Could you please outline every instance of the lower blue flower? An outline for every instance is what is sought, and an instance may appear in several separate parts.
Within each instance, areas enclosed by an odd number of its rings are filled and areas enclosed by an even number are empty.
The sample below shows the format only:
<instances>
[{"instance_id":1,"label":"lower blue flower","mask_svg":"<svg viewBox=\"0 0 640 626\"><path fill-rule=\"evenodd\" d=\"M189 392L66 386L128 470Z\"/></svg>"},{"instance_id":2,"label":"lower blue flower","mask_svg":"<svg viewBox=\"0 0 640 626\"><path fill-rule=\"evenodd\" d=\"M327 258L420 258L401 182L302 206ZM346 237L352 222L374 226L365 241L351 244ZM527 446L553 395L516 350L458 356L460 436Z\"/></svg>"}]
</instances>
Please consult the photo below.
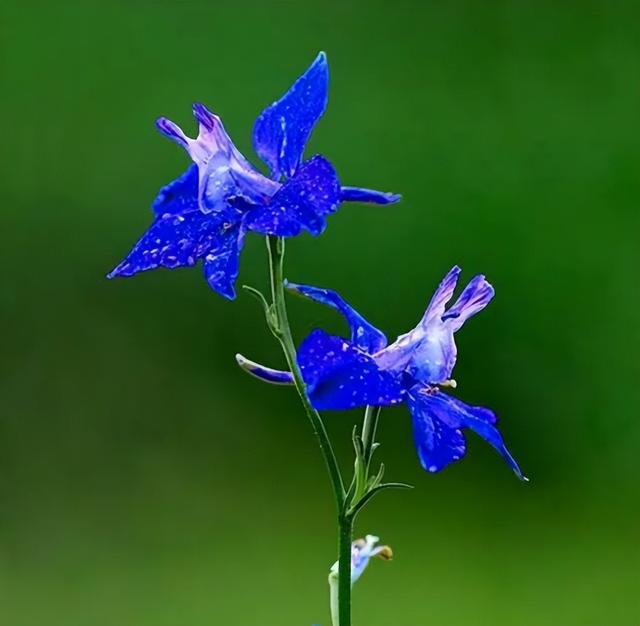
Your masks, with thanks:
<instances>
[{"instance_id":1,"label":"lower blue flower","mask_svg":"<svg viewBox=\"0 0 640 626\"><path fill-rule=\"evenodd\" d=\"M316 329L302 343L298 352L298 362L311 402L317 409L344 410L368 405L387 406L404 402L412 415L415 443L421 465L429 472L438 472L466 455L466 443L463 430L470 429L494 447L520 479L526 480L496 427L497 417L491 410L466 404L448 395L441 389L456 386L450 377L456 358L454 334L467 319L485 307L493 296L493 289L481 275L473 279L451 308L444 310L455 289L460 270L456 266L443 280L418 326L388 346L383 334L365 320L335 292L303 285L286 284L290 290L337 309L343 314L351 330L351 339L347 340Z\"/></svg>"}]
</instances>

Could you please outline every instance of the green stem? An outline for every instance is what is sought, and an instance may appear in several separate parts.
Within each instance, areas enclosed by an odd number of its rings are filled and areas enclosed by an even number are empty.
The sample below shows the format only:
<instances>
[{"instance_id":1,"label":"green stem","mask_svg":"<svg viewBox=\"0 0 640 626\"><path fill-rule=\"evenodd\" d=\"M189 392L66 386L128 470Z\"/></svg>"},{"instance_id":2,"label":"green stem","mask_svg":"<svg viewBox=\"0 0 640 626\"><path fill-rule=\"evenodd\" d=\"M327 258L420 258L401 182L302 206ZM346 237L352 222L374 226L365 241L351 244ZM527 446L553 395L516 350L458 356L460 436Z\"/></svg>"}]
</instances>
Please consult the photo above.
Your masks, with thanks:
<instances>
[{"instance_id":1,"label":"green stem","mask_svg":"<svg viewBox=\"0 0 640 626\"><path fill-rule=\"evenodd\" d=\"M312 406L306 394L304 382L297 362L295 345L292 336L288 319L285 298L283 269L284 251L284 238L269 236L267 240L269 254L270 268L271 290L273 302L274 323L272 331L281 344L289 368L293 375L295 386L308 417L322 453L330 476L338 511L342 510L345 496L343 483L338 464L323 422L319 414Z\"/></svg>"},{"instance_id":2,"label":"green stem","mask_svg":"<svg viewBox=\"0 0 640 626\"><path fill-rule=\"evenodd\" d=\"M353 517L346 515L340 515L338 520L339 524L339 573L338 592L339 606L338 611L339 619L338 626L351 626L351 561L352 547Z\"/></svg>"},{"instance_id":3,"label":"green stem","mask_svg":"<svg viewBox=\"0 0 640 626\"><path fill-rule=\"evenodd\" d=\"M321 416L312 406L307 396L303 379L297 362L295 345L292 336L286 306L285 298L283 264L285 248L284 238L269 236L267 242L269 257L272 304L270 319L271 330L281 344L287 363L293 376L295 386L308 417L324 458L330 478L338 511L339 539L338 609L339 623L333 626L351 626L351 551L353 518L345 513L346 506L344 485L337 461Z\"/></svg>"}]
</instances>

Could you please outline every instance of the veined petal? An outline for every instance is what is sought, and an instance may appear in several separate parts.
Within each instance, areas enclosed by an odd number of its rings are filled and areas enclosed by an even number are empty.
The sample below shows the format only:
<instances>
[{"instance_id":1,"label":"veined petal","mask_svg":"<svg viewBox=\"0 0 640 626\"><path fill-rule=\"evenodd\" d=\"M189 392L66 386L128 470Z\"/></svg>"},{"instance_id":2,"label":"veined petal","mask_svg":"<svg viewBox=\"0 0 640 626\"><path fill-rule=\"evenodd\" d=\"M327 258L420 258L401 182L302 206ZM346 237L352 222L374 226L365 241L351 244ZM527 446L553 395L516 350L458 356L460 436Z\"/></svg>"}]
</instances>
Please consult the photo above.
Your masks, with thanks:
<instances>
[{"instance_id":1,"label":"veined petal","mask_svg":"<svg viewBox=\"0 0 640 626\"><path fill-rule=\"evenodd\" d=\"M434 294L423 317L415 329L400 337L375 358L382 368L398 371L406 371L417 381L436 384L444 382L450 378L457 359L457 350L454 335L470 317L484 308L494 295L494 290L483 276L477 276L472 279L453 306L447 312L446 305L453 296L461 269L455 265L445 277Z\"/></svg>"},{"instance_id":2,"label":"veined petal","mask_svg":"<svg viewBox=\"0 0 640 626\"><path fill-rule=\"evenodd\" d=\"M346 201L377 204L384 205L395 203L401 200L401 195L388 192L382 192L365 188L353 187L341 187L341 201L345 202Z\"/></svg>"},{"instance_id":3,"label":"veined petal","mask_svg":"<svg viewBox=\"0 0 640 626\"><path fill-rule=\"evenodd\" d=\"M279 184L265 177L253 167L237 149L226 132L219 117L213 114L203 104L194 104L193 113L199 124L199 132L196 139L188 138L179 126L165 118L160 118L156 124L161 133L173 140L186 150L198 168L198 197L199 208L204 212L224 212L228 198L239 196L247 198L253 202L263 202L277 191Z\"/></svg>"},{"instance_id":4,"label":"veined petal","mask_svg":"<svg viewBox=\"0 0 640 626\"><path fill-rule=\"evenodd\" d=\"M488 283L483 275L478 275L472 279L459 297L455 304L447 310L441 318L443 322L451 320L451 326L454 331L458 330L464 323L468 319L486 307L495 294L493 287Z\"/></svg>"},{"instance_id":5,"label":"veined petal","mask_svg":"<svg viewBox=\"0 0 640 626\"><path fill-rule=\"evenodd\" d=\"M427 330L432 329L431 322L438 323L445 310L446 303L452 298L461 269L455 265L448 273L437 288L423 317L418 326L409 332L398 337L395 342L376 355L376 360L381 367L395 371L405 371L411 364L415 353L423 342L429 344L435 341L436 346L440 347L439 336L428 335ZM433 364L428 356L429 363L425 364L429 367L426 377L419 379L425 382L439 382L443 380L442 373L447 370L450 359L450 355L445 356L438 354L435 359L439 364Z\"/></svg>"},{"instance_id":6,"label":"veined petal","mask_svg":"<svg viewBox=\"0 0 640 626\"><path fill-rule=\"evenodd\" d=\"M321 51L315 60L282 97L264 110L256 120L253 132L253 145L256 152L269 167L275 180L283 176L293 176L302 159L306 143L316 123L325 111L328 97L328 66L325 54Z\"/></svg>"},{"instance_id":7,"label":"veined petal","mask_svg":"<svg viewBox=\"0 0 640 626\"><path fill-rule=\"evenodd\" d=\"M358 348L366 353L371 354L380 350L386 346L387 340L383 332L373 326L344 300L336 291L311 286L292 283L287 281L285 285L287 289L318 302L330 306L341 313L349 325L351 332L351 342Z\"/></svg>"},{"instance_id":8,"label":"veined petal","mask_svg":"<svg viewBox=\"0 0 640 626\"><path fill-rule=\"evenodd\" d=\"M222 231L204 257L203 270L206 279L211 288L227 299L232 299L236 298L235 284L239 271L239 261L240 253L244 244L244 229L240 223L223 225Z\"/></svg>"},{"instance_id":9,"label":"veined petal","mask_svg":"<svg viewBox=\"0 0 640 626\"><path fill-rule=\"evenodd\" d=\"M459 266L454 266L443 279L434 293L419 326L426 327L433 321L440 320L444 314L446 305L451 299L456 288L459 277L462 270Z\"/></svg>"},{"instance_id":10,"label":"veined petal","mask_svg":"<svg viewBox=\"0 0 640 626\"><path fill-rule=\"evenodd\" d=\"M320 410L343 410L368 405L383 406L397 404L403 400L403 390L399 382L389 373L380 370L372 358L344 339L330 335L316 328L303 342L298 352L298 363L307 388L307 393L314 407Z\"/></svg>"},{"instance_id":11,"label":"veined petal","mask_svg":"<svg viewBox=\"0 0 640 626\"><path fill-rule=\"evenodd\" d=\"M461 429L470 428L496 449L518 477L522 480L526 480L517 463L508 450L501 435L496 427L497 418L493 412L483 407L470 406L436 389L414 388L409 392L409 406L414 418L414 429L417 421L421 423L425 436L420 441L416 440L422 458L423 453L427 463L425 470L437 471L464 455L465 447ZM434 432L438 433L437 437L429 439L426 435L430 431L429 420L433 424Z\"/></svg>"},{"instance_id":12,"label":"veined petal","mask_svg":"<svg viewBox=\"0 0 640 626\"><path fill-rule=\"evenodd\" d=\"M292 178L283 184L267 204L255 206L248 211L244 222L248 229L264 234L288 237L297 236L304 228L314 235L319 235L324 229L326 225L324 217L337 209L339 205L339 182L332 164L322 156L315 156L303 164Z\"/></svg>"}]
</instances>

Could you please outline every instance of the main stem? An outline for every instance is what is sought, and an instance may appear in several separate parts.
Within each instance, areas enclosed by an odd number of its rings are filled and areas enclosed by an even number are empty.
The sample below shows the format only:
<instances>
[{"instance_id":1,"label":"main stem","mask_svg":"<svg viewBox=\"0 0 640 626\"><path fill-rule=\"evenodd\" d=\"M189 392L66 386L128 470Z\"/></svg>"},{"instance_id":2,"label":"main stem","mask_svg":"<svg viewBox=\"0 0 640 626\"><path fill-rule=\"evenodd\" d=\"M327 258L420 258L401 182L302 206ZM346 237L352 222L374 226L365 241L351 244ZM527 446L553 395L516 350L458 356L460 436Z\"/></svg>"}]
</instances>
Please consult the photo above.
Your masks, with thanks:
<instances>
[{"instance_id":1,"label":"main stem","mask_svg":"<svg viewBox=\"0 0 640 626\"><path fill-rule=\"evenodd\" d=\"M284 286L284 271L283 266L285 247L285 241L282 237L268 236L267 243L269 258L273 318L271 322L272 331L281 344L288 366L293 376L295 386L316 437L328 470L338 511L339 543L339 626L351 626L351 551L353 518L346 514L346 495L338 464L323 422L319 414L312 406L307 396L303 379L297 363L296 351L289 324L286 306Z\"/></svg>"},{"instance_id":2,"label":"main stem","mask_svg":"<svg viewBox=\"0 0 640 626\"><path fill-rule=\"evenodd\" d=\"M340 514L338 519L339 525L339 567L338 571L339 579L338 586L339 616L339 620L338 624L333 626L351 626L351 565L353 522L352 517Z\"/></svg>"}]
</instances>

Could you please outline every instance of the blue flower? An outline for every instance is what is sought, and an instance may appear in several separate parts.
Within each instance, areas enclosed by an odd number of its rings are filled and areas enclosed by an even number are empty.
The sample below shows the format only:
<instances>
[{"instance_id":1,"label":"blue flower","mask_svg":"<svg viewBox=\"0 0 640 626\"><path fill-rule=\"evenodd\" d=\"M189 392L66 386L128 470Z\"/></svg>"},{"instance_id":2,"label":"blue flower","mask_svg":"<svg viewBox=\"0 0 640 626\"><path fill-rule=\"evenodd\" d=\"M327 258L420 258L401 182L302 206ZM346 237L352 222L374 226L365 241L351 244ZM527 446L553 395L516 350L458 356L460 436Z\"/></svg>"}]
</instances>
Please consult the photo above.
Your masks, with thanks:
<instances>
[{"instance_id":1,"label":"blue flower","mask_svg":"<svg viewBox=\"0 0 640 626\"><path fill-rule=\"evenodd\" d=\"M493 297L495 291L482 275L474 277L451 307L445 308L455 290L461 269L455 266L443 279L418 325L389 346L384 334L368 322L334 291L309 286L287 283L288 289L338 310L348 322L351 331L349 339L331 335L319 329L314 330L302 343L298 352L298 362L312 405L319 410L345 410L368 405L387 406L404 403L412 414L414 438L421 465L429 472L437 472L463 457L466 451L466 442L462 430L471 429L493 446L502 456L519 478L526 480L507 448L496 426L497 417L491 410L466 404L445 393L443 389L457 387L451 376L457 356L454 334L472 316L484 308ZM265 368L238 355L238 362L242 368L262 380L284 384L293 382L291 374Z\"/></svg>"},{"instance_id":2,"label":"blue flower","mask_svg":"<svg viewBox=\"0 0 640 626\"><path fill-rule=\"evenodd\" d=\"M497 417L491 410L466 404L445 393L443 389L457 386L451 378L457 355L454 335L470 317L482 310L494 296L494 290L483 276L476 276L469 283L452 306L445 308L455 290L461 269L455 266L443 279L418 325L388 346L385 335L366 321L334 291L301 285L288 284L289 289L340 311L350 326L351 335L349 340L316 329L303 341L298 353L298 361L310 400L317 409L342 410L368 405L383 406L405 403L412 415L414 438L419 458L424 470L437 472L463 457L467 450L463 429L471 429L493 446L502 456L519 478L525 479L516 462L508 451L496 426Z\"/></svg>"},{"instance_id":3,"label":"blue flower","mask_svg":"<svg viewBox=\"0 0 640 626\"><path fill-rule=\"evenodd\" d=\"M235 297L235 283L239 269L239 257L247 230L267 235L290 237L299 235L304 229L314 235L321 235L326 225L326 217L337 210L342 201L351 201L390 204L400 199L398 195L365 189L341 186L332 164L319 154L303 162L304 148L315 125L326 109L328 85L328 66L325 54L321 52L314 62L282 97L264 110L256 120L253 133L254 149L270 169L270 177L265 176L252 166L232 143L219 118L201 104L195 104L192 110L200 128L196 139L189 138L176 124L162 117L156 123L159 131L185 149L193 163L180 177L161 189L152 206L155 217L151 226L126 257L107 277L131 276L139 272L161 267L170 268L192 266L202 261L205 277L213 290L230 299Z\"/></svg>"}]
</instances>

